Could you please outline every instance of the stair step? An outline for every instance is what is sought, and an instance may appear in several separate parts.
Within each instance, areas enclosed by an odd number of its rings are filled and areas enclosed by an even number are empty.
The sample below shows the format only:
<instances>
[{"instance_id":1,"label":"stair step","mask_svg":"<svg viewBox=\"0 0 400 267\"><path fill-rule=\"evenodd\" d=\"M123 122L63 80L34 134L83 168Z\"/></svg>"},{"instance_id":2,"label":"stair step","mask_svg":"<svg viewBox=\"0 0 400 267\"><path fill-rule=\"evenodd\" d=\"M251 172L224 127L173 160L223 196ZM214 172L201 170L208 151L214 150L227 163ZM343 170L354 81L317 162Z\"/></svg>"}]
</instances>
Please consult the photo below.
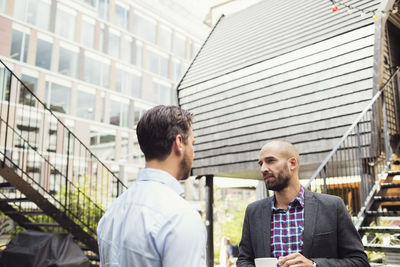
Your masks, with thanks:
<instances>
[{"instance_id":1,"label":"stair step","mask_svg":"<svg viewBox=\"0 0 400 267\"><path fill-rule=\"evenodd\" d=\"M388 171L388 176L393 176L400 175L400 170L395 170L397 171Z\"/></svg>"},{"instance_id":2,"label":"stair step","mask_svg":"<svg viewBox=\"0 0 400 267\"><path fill-rule=\"evenodd\" d=\"M381 185L381 189L396 188L400 188L400 183L382 183Z\"/></svg>"},{"instance_id":3,"label":"stair step","mask_svg":"<svg viewBox=\"0 0 400 267\"><path fill-rule=\"evenodd\" d=\"M369 232L386 233L400 233L400 227L362 227L358 230L361 232Z\"/></svg>"},{"instance_id":4,"label":"stair step","mask_svg":"<svg viewBox=\"0 0 400 267\"><path fill-rule=\"evenodd\" d=\"M377 201L381 202L394 201L400 201L400 196L374 196L374 200Z\"/></svg>"},{"instance_id":5,"label":"stair step","mask_svg":"<svg viewBox=\"0 0 400 267\"><path fill-rule=\"evenodd\" d=\"M11 184L7 182L2 182L4 183L0 183L0 188L14 188Z\"/></svg>"},{"instance_id":6,"label":"stair step","mask_svg":"<svg viewBox=\"0 0 400 267\"><path fill-rule=\"evenodd\" d=\"M30 226L46 227L62 227L58 224L56 223L35 223L31 222L33 223L27 223L23 225Z\"/></svg>"},{"instance_id":7,"label":"stair step","mask_svg":"<svg viewBox=\"0 0 400 267\"><path fill-rule=\"evenodd\" d=\"M32 202L27 198L18 198L12 199L6 198L2 198L1 200L0 198L0 202L7 202L5 203L14 202Z\"/></svg>"},{"instance_id":8,"label":"stair step","mask_svg":"<svg viewBox=\"0 0 400 267\"><path fill-rule=\"evenodd\" d=\"M26 216L32 216L47 215L42 211L10 211L6 213L9 214L18 214Z\"/></svg>"},{"instance_id":9,"label":"stair step","mask_svg":"<svg viewBox=\"0 0 400 267\"><path fill-rule=\"evenodd\" d=\"M366 211L366 215L371 216L378 216L376 217L383 216L400 216L400 211L387 211L383 212L377 211Z\"/></svg>"},{"instance_id":10,"label":"stair step","mask_svg":"<svg viewBox=\"0 0 400 267\"><path fill-rule=\"evenodd\" d=\"M98 255L86 255L87 258L91 261L100 261L100 259Z\"/></svg>"},{"instance_id":11,"label":"stair step","mask_svg":"<svg viewBox=\"0 0 400 267\"><path fill-rule=\"evenodd\" d=\"M400 253L400 245L385 246L376 244L366 244L365 246L364 244L364 249L370 251L374 251L389 252L393 252Z\"/></svg>"},{"instance_id":12,"label":"stair step","mask_svg":"<svg viewBox=\"0 0 400 267\"><path fill-rule=\"evenodd\" d=\"M88 247L84 245L81 245L79 246L82 251L90 251L92 250Z\"/></svg>"}]
</instances>

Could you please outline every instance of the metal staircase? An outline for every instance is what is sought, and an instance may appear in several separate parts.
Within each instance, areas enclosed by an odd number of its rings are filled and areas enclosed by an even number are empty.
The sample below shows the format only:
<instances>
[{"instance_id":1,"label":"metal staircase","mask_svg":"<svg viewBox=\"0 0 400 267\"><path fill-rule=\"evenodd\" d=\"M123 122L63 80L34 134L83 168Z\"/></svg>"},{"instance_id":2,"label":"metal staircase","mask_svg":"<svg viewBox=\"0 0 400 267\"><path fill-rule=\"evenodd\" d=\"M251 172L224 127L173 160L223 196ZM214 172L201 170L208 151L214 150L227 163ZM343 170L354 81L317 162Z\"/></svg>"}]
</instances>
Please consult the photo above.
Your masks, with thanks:
<instances>
[{"instance_id":1,"label":"metal staircase","mask_svg":"<svg viewBox=\"0 0 400 267\"><path fill-rule=\"evenodd\" d=\"M377 187L376 193L370 198L366 205L364 212L360 214L361 216L359 224L359 232L363 239L364 247L366 251L385 252L386 264L391 264L400 263L400 171L388 171L386 177L381 180Z\"/></svg>"},{"instance_id":2,"label":"metal staircase","mask_svg":"<svg viewBox=\"0 0 400 267\"><path fill-rule=\"evenodd\" d=\"M52 111L53 107L48 107L26 86L18 79L8 66L0 60L0 210L22 227L31 230L71 234L90 259L95 259L98 252L96 232L97 223L110 203L123 192L126 186L82 143L66 125L71 123L67 120L59 117Z\"/></svg>"},{"instance_id":3,"label":"metal staircase","mask_svg":"<svg viewBox=\"0 0 400 267\"><path fill-rule=\"evenodd\" d=\"M398 107L400 103L399 94L399 68L397 68L381 89L377 92L365 108L358 116L334 148L328 154L305 186L313 191L340 196L344 201L357 229L362 237L363 243L371 262L376 260L373 253L385 253L380 259L383 264L400 264L400 161L394 158L400 155L400 111Z\"/></svg>"}]
</instances>

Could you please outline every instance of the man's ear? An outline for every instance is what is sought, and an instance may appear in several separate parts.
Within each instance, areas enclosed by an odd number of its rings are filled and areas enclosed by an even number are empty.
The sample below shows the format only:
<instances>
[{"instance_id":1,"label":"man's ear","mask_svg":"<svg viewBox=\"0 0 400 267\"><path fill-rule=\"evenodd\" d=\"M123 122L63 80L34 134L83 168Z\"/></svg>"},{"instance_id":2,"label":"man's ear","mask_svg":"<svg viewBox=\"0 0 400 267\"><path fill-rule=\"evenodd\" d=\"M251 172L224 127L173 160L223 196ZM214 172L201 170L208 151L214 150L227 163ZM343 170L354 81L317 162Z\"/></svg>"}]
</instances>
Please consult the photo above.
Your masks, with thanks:
<instances>
[{"instance_id":1,"label":"man's ear","mask_svg":"<svg viewBox=\"0 0 400 267\"><path fill-rule=\"evenodd\" d=\"M290 170L293 170L297 168L298 162L296 158L294 157L292 157L288 159L289 165Z\"/></svg>"},{"instance_id":2,"label":"man's ear","mask_svg":"<svg viewBox=\"0 0 400 267\"><path fill-rule=\"evenodd\" d=\"M183 141L183 137L179 134L178 134L175 139L174 143L173 144L173 149L175 152L175 153L179 154L183 153L183 147L184 149L183 143L184 145Z\"/></svg>"}]
</instances>

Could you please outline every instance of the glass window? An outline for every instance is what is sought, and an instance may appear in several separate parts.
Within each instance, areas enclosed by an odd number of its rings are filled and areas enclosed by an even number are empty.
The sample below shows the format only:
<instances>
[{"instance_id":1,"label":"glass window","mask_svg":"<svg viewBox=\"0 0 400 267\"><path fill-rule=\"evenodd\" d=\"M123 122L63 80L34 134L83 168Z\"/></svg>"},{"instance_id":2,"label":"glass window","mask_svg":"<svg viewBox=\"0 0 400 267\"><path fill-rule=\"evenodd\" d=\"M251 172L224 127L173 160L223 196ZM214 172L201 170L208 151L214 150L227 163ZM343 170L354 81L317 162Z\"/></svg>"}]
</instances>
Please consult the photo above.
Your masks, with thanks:
<instances>
[{"instance_id":1,"label":"glass window","mask_svg":"<svg viewBox=\"0 0 400 267\"><path fill-rule=\"evenodd\" d=\"M33 98L33 94L36 94L37 86L37 78L30 76L31 75L22 74L21 76L21 80L23 84L20 85L20 90L19 103L31 106L34 106L36 102L34 96ZM28 88L29 90L25 89Z\"/></svg>"},{"instance_id":2,"label":"glass window","mask_svg":"<svg viewBox=\"0 0 400 267\"><path fill-rule=\"evenodd\" d=\"M10 99L10 91L11 77L10 73L5 67L1 65L0 68L0 99L2 100L6 100L6 101Z\"/></svg>"},{"instance_id":3,"label":"glass window","mask_svg":"<svg viewBox=\"0 0 400 267\"><path fill-rule=\"evenodd\" d=\"M121 60L127 63L132 63L132 38L130 37L125 36L125 37L120 40L122 40L122 44L121 48L122 50L120 54L120 56Z\"/></svg>"},{"instance_id":4,"label":"glass window","mask_svg":"<svg viewBox=\"0 0 400 267\"><path fill-rule=\"evenodd\" d=\"M85 46L90 48L94 48L95 27L94 21L93 23L85 20L85 19L82 20L81 37L81 44Z\"/></svg>"},{"instance_id":5,"label":"glass window","mask_svg":"<svg viewBox=\"0 0 400 267\"><path fill-rule=\"evenodd\" d=\"M173 52L175 54L183 58L186 58L186 40L183 36L176 34L174 39Z\"/></svg>"},{"instance_id":6,"label":"glass window","mask_svg":"<svg viewBox=\"0 0 400 267\"><path fill-rule=\"evenodd\" d=\"M52 47L52 43L38 38L37 42L36 59L36 66L44 68L49 70L51 65L51 59Z\"/></svg>"},{"instance_id":7,"label":"glass window","mask_svg":"<svg viewBox=\"0 0 400 267\"><path fill-rule=\"evenodd\" d=\"M100 26L99 39L99 51L104 52L105 52L104 49L105 51L104 40L104 25L102 25Z\"/></svg>"},{"instance_id":8,"label":"glass window","mask_svg":"<svg viewBox=\"0 0 400 267\"><path fill-rule=\"evenodd\" d=\"M107 20L108 20L108 18L109 2L111 1L107 0L98 0L97 5L98 10L98 14L102 19Z\"/></svg>"},{"instance_id":9,"label":"glass window","mask_svg":"<svg viewBox=\"0 0 400 267\"><path fill-rule=\"evenodd\" d=\"M182 71L182 66L181 62L177 60L173 60L173 75L174 81L176 81L177 82L181 77L182 73L181 69Z\"/></svg>"},{"instance_id":10,"label":"glass window","mask_svg":"<svg viewBox=\"0 0 400 267\"><path fill-rule=\"evenodd\" d=\"M13 17L17 19L25 22L27 21L26 16L27 18L26 14L28 6L28 0L14 0L14 12Z\"/></svg>"},{"instance_id":11,"label":"glass window","mask_svg":"<svg viewBox=\"0 0 400 267\"><path fill-rule=\"evenodd\" d=\"M58 69L59 73L75 78L76 78L77 74L78 54L77 52L68 49L61 46L60 48Z\"/></svg>"},{"instance_id":12,"label":"glass window","mask_svg":"<svg viewBox=\"0 0 400 267\"><path fill-rule=\"evenodd\" d=\"M115 4L115 24L125 29L128 29L129 16L129 12L128 8L122 6L118 4Z\"/></svg>"},{"instance_id":13,"label":"glass window","mask_svg":"<svg viewBox=\"0 0 400 267\"><path fill-rule=\"evenodd\" d=\"M145 17L136 13L134 15L134 23L133 28L134 34L135 34L150 42L155 43L156 39L156 23L154 20Z\"/></svg>"},{"instance_id":14,"label":"glass window","mask_svg":"<svg viewBox=\"0 0 400 267\"><path fill-rule=\"evenodd\" d=\"M158 104L169 105L171 104L171 86L163 83L161 83L154 81L153 84L154 93L156 100L156 101Z\"/></svg>"},{"instance_id":15,"label":"glass window","mask_svg":"<svg viewBox=\"0 0 400 267\"><path fill-rule=\"evenodd\" d=\"M0 0L0 13L5 13L6 9L7 0Z\"/></svg>"},{"instance_id":16,"label":"glass window","mask_svg":"<svg viewBox=\"0 0 400 267\"><path fill-rule=\"evenodd\" d=\"M49 30L50 17L50 13L51 5L50 1L42 1L32 0L30 1L37 2L37 8L35 13L35 17L34 15L31 22L28 18L28 23L30 22L40 28L44 29L45 30Z\"/></svg>"},{"instance_id":17,"label":"glass window","mask_svg":"<svg viewBox=\"0 0 400 267\"><path fill-rule=\"evenodd\" d=\"M14 17L25 22L36 26L45 30L49 30L50 11L51 1L49 0L14 0Z\"/></svg>"},{"instance_id":18,"label":"glass window","mask_svg":"<svg viewBox=\"0 0 400 267\"><path fill-rule=\"evenodd\" d=\"M129 145L128 137L121 137L121 148L120 155L121 157L126 158L128 157L128 143Z\"/></svg>"},{"instance_id":19,"label":"glass window","mask_svg":"<svg viewBox=\"0 0 400 267\"><path fill-rule=\"evenodd\" d=\"M125 127L129 126L128 125L129 105L130 104L122 103L122 102L111 99L110 100L110 112L109 116L110 120L110 124Z\"/></svg>"},{"instance_id":20,"label":"glass window","mask_svg":"<svg viewBox=\"0 0 400 267\"><path fill-rule=\"evenodd\" d=\"M23 62L27 62L28 49L29 45L29 39L30 35L16 29L13 29L12 34L12 41L11 46L10 57L16 60L22 60ZM22 59L21 57L22 54Z\"/></svg>"},{"instance_id":21,"label":"glass window","mask_svg":"<svg viewBox=\"0 0 400 267\"><path fill-rule=\"evenodd\" d=\"M132 73L117 69L116 78L116 91L120 92L129 96L140 98L141 94L141 76L137 74Z\"/></svg>"},{"instance_id":22,"label":"glass window","mask_svg":"<svg viewBox=\"0 0 400 267\"><path fill-rule=\"evenodd\" d=\"M90 144L93 145L103 144L110 143L114 143L115 141L115 135L113 134L107 134L105 133L103 134L99 132L95 131L91 131L90 134Z\"/></svg>"},{"instance_id":23,"label":"glass window","mask_svg":"<svg viewBox=\"0 0 400 267\"><path fill-rule=\"evenodd\" d=\"M76 106L76 115L81 118L93 120L94 119L94 115L95 103L96 97L94 93L90 93L85 91L78 90L78 94Z\"/></svg>"},{"instance_id":24,"label":"glass window","mask_svg":"<svg viewBox=\"0 0 400 267\"><path fill-rule=\"evenodd\" d=\"M109 119L110 124L119 126L120 125L121 109L121 103L113 100L110 100L110 104Z\"/></svg>"},{"instance_id":25,"label":"glass window","mask_svg":"<svg viewBox=\"0 0 400 267\"><path fill-rule=\"evenodd\" d=\"M83 2L93 7L97 6L96 5L96 1L94 0L83 0Z\"/></svg>"},{"instance_id":26,"label":"glass window","mask_svg":"<svg viewBox=\"0 0 400 267\"><path fill-rule=\"evenodd\" d=\"M108 63L102 62L93 58L89 56L85 55L84 68L84 79L85 81L90 83L108 88L109 86L109 80L110 64Z\"/></svg>"},{"instance_id":27,"label":"glass window","mask_svg":"<svg viewBox=\"0 0 400 267\"><path fill-rule=\"evenodd\" d=\"M122 104L121 107L121 122L120 126L124 127L128 127L129 117L129 104Z\"/></svg>"},{"instance_id":28,"label":"glass window","mask_svg":"<svg viewBox=\"0 0 400 267\"><path fill-rule=\"evenodd\" d=\"M147 50L147 69L152 72L160 75L164 77L168 78L168 57L164 55L159 54L151 50Z\"/></svg>"},{"instance_id":29,"label":"glass window","mask_svg":"<svg viewBox=\"0 0 400 267\"><path fill-rule=\"evenodd\" d=\"M62 6L58 5L56 17L56 23L55 32L65 38L70 40L74 40L75 30L75 22L76 12L72 10L66 8Z\"/></svg>"},{"instance_id":30,"label":"glass window","mask_svg":"<svg viewBox=\"0 0 400 267\"><path fill-rule=\"evenodd\" d=\"M134 109L134 123L136 126L141 117L146 111L146 109L139 107L135 106Z\"/></svg>"},{"instance_id":31,"label":"glass window","mask_svg":"<svg viewBox=\"0 0 400 267\"><path fill-rule=\"evenodd\" d=\"M143 49L143 45L141 43L137 42L135 44L135 65L141 67L142 67L142 59Z\"/></svg>"},{"instance_id":32,"label":"glass window","mask_svg":"<svg viewBox=\"0 0 400 267\"><path fill-rule=\"evenodd\" d=\"M105 160L111 160L114 158L115 150L115 131L103 129L99 129L97 130L91 129L90 132L90 148L100 159Z\"/></svg>"},{"instance_id":33,"label":"glass window","mask_svg":"<svg viewBox=\"0 0 400 267\"><path fill-rule=\"evenodd\" d=\"M161 26L160 29L159 40L159 44L160 46L168 51L170 51L171 47L171 37L172 31L169 29L165 27Z\"/></svg>"},{"instance_id":34,"label":"glass window","mask_svg":"<svg viewBox=\"0 0 400 267\"><path fill-rule=\"evenodd\" d=\"M116 34L110 31L109 34L108 51L108 53L110 56L118 58L119 56L120 39L119 35Z\"/></svg>"},{"instance_id":35,"label":"glass window","mask_svg":"<svg viewBox=\"0 0 400 267\"><path fill-rule=\"evenodd\" d=\"M69 87L61 85L57 83L53 82L46 82L46 103L49 108L53 111L63 113L69 113L70 100L70 96L71 92Z\"/></svg>"}]
</instances>

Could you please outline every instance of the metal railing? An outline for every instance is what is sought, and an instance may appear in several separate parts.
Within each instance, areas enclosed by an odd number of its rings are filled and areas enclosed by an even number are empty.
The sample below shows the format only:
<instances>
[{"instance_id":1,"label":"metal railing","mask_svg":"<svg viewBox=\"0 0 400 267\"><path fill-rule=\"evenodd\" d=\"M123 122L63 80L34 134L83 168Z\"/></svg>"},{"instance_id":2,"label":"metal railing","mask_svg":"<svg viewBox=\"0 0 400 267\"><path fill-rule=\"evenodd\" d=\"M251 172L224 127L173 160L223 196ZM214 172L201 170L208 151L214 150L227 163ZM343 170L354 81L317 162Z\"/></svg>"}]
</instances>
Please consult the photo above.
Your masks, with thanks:
<instances>
[{"instance_id":1,"label":"metal railing","mask_svg":"<svg viewBox=\"0 0 400 267\"><path fill-rule=\"evenodd\" d=\"M389 88L398 90L399 74L399 68L398 67L382 88L378 91L328 155L323 161L315 172L311 177L306 185L312 191L320 192L339 196L343 199L353 217L359 212L365 203L380 174L388 168L391 156L389 135L399 134L400 130L398 126L394 126L388 127L387 118L390 117L395 121L400 119L398 113L394 112L397 109L387 109L386 104L387 94L392 94Z\"/></svg>"},{"instance_id":2,"label":"metal railing","mask_svg":"<svg viewBox=\"0 0 400 267\"><path fill-rule=\"evenodd\" d=\"M63 212L86 232L95 237L97 224L104 211L126 188L122 181L90 151L86 145L67 127L65 121L57 117L53 111L60 107L50 108L44 103L0 60L0 156L1 164L12 167L19 176L26 181L62 212ZM26 206L22 203L18 205L18 210L25 208L32 210L36 207ZM20 197L21 193L11 191L14 197Z\"/></svg>"}]
</instances>

